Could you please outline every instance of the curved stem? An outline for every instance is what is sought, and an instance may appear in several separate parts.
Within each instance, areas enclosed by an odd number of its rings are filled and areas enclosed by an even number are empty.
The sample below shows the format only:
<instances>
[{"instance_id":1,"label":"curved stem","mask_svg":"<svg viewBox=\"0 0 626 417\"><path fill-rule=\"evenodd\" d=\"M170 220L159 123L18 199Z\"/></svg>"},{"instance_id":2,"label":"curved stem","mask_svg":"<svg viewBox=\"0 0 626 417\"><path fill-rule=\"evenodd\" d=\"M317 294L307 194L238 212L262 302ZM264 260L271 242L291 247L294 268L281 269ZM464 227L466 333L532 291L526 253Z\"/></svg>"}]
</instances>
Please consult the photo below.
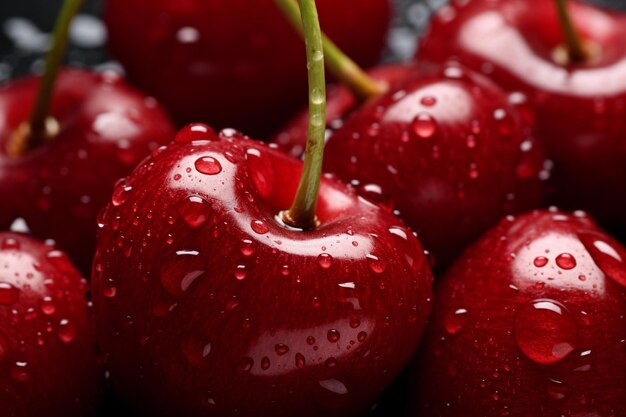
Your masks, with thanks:
<instances>
[{"instance_id":1,"label":"curved stem","mask_svg":"<svg viewBox=\"0 0 626 417\"><path fill-rule=\"evenodd\" d=\"M302 18L306 48L309 89L309 123L303 170L297 192L291 208L283 213L283 220L291 226L303 229L314 229L317 225L315 214L322 171L322 166L325 140L326 116L326 96L324 62L324 56L321 31L316 7L315 0L299 0Z\"/></svg>"},{"instance_id":2,"label":"curved stem","mask_svg":"<svg viewBox=\"0 0 626 417\"><path fill-rule=\"evenodd\" d=\"M323 49L325 56L327 65L332 74L344 84L362 101L384 94L388 89L387 84L373 79L352 60L339 49L326 35L322 34L323 40ZM302 35L303 31L300 8L294 0L274 0L274 2L294 28Z\"/></svg>"},{"instance_id":3,"label":"curved stem","mask_svg":"<svg viewBox=\"0 0 626 417\"><path fill-rule=\"evenodd\" d=\"M567 0L556 0L556 4L566 44L568 55L570 62L577 63L583 62L587 59L587 55L585 51L581 37L574 26L567 8Z\"/></svg>"},{"instance_id":4,"label":"curved stem","mask_svg":"<svg viewBox=\"0 0 626 417\"><path fill-rule=\"evenodd\" d=\"M46 57L45 67L36 99L28 122L24 122L14 133L6 151L13 156L18 156L29 150L41 145L44 141L55 134L58 126L54 120L49 118L50 104L52 98L56 77L66 49L70 23L82 6L84 0L66 0L55 25L51 47Z\"/></svg>"}]
</instances>

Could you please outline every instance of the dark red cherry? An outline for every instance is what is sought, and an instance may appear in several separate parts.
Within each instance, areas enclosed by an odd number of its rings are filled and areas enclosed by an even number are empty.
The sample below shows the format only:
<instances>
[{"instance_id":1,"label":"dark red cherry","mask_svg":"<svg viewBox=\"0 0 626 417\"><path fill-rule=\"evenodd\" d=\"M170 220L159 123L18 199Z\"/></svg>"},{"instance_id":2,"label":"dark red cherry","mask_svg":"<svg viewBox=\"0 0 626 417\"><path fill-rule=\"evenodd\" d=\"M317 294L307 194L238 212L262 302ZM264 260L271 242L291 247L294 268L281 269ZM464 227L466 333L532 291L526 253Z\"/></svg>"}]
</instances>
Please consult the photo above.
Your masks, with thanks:
<instances>
[{"instance_id":1,"label":"dark red cherry","mask_svg":"<svg viewBox=\"0 0 626 417\"><path fill-rule=\"evenodd\" d=\"M320 226L308 232L285 226L278 213L291 205L302 169L300 162L231 130L187 141L196 125L179 134L177 142L159 149L122 183L130 190L123 204L109 203L103 216L93 274L93 295L100 340L107 358L114 389L126 403L152 416L225 416L345 416L366 410L401 370L415 350L429 309L432 275L418 240L396 216L357 196L354 190L331 179L322 179L316 215Z\"/></svg>"},{"instance_id":2,"label":"dark red cherry","mask_svg":"<svg viewBox=\"0 0 626 417\"><path fill-rule=\"evenodd\" d=\"M572 215L554 210L535 212L515 218L508 217L466 251L445 276L437 290L435 309L421 354L419 377L419 395L415 396L417 409L415 415L445 417L525 417L539 413L546 416L620 416L626 413L626 316L626 249L600 229L581 211Z\"/></svg>"},{"instance_id":3,"label":"dark red cherry","mask_svg":"<svg viewBox=\"0 0 626 417\"><path fill-rule=\"evenodd\" d=\"M523 101L516 97L508 98L484 77L458 66L447 66L435 72L425 73L421 77L366 103L351 115L342 127L332 133L327 143L325 169L357 187L364 197L385 207L390 211L397 210L410 227L417 232L427 249L433 252L439 268L443 268L468 244L496 222L504 214L536 206L542 202L542 181L549 177L549 166L545 163L541 146L528 134L518 106L509 103Z\"/></svg>"},{"instance_id":4,"label":"dark red cherry","mask_svg":"<svg viewBox=\"0 0 626 417\"><path fill-rule=\"evenodd\" d=\"M163 102L179 123L206 122L219 127L236 127L252 134L267 135L274 131L306 101L306 71L302 41L270 0L106 0L105 19L110 35L109 44L112 54L121 61L133 82ZM349 1L317 0L323 30L361 65L370 66L378 61L385 44L391 11L390 0L355 0Z\"/></svg>"},{"instance_id":5,"label":"dark red cherry","mask_svg":"<svg viewBox=\"0 0 626 417\"><path fill-rule=\"evenodd\" d=\"M71 417L82 417L94 414L101 388L92 328L85 295L87 288L86 283L64 253L54 247L22 234L2 232L0 236L0 411L3 416L12 417L66 416Z\"/></svg>"},{"instance_id":6,"label":"dark red cherry","mask_svg":"<svg viewBox=\"0 0 626 417\"><path fill-rule=\"evenodd\" d=\"M626 44L622 41L626 36L626 14L574 1L567 1L573 23L589 56L581 62L569 61L554 1L532 0L474 0L470 2L457 2L440 10L419 49L418 58L444 63L451 57L472 68L481 71L508 91L522 91L536 110L536 130L538 138L545 142L549 156L554 162L558 205L571 209L586 208L602 223L625 225L623 213L626 209L626 124L622 123L626 115Z\"/></svg>"},{"instance_id":7,"label":"dark red cherry","mask_svg":"<svg viewBox=\"0 0 626 417\"><path fill-rule=\"evenodd\" d=\"M15 131L29 118L40 82L39 77L29 77L7 83L0 88L0 217L0 228L8 228L16 218L24 219L33 234L43 239L53 238L85 272L90 269L94 249L97 213L110 199L115 182L161 144L169 142L174 137L174 127L156 101L127 86L119 76L112 72L96 73L72 69L61 71L56 82L50 115L56 120L56 133L50 141L17 157L9 155L7 147ZM127 189L120 183L113 194L113 200L121 201L126 198Z\"/></svg>"}]
</instances>

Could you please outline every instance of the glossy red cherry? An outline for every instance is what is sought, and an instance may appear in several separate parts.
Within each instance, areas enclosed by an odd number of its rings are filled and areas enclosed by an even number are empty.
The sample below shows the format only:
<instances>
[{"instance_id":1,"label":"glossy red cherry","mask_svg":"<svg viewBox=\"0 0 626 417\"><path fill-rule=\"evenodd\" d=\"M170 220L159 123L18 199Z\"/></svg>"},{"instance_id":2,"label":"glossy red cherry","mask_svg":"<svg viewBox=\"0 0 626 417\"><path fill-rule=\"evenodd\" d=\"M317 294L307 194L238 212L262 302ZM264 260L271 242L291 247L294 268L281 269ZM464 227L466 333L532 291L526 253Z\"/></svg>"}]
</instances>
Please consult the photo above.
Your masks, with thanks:
<instances>
[{"instance_id":1,"label":"glossy red cherry","mask_svg":"<svg viewBox=\"0 0 626 417\"><path fill-rule=\"evenodd\" d=\"M123 199L108 205L104 211L93 275L93 295L100 336L116 391L131 405L151 415L324 416L352 415L367 408L405 365L417 345L429 307L432 276L419 243L399 219L356 195L352 189L330 179L322 180L316 214L320 225L313 231L301 231L286 226L277 219L280 211L290 206L302 168L301 162L228 129L217 135L210 128L195 124L181 133L175 143L158 151L117 187Z\"/></svg>"},{"instance_id":2,"label":"glossy red cherry","mask_svg":"<svg viewBox=\"0 0 626 417\"><path fill-rule=\"evenodd\" d=\"M542 211L504 220L467 251L453 266L437 289L435 309L422 351L419 396L416 396L420 417L502 417L526 417L530 415L559 416L618 416L626 414L626 303L626 250L581 212L571 215L556 211Z\"/></svg>"},{"instance_id":3,"label":"glossy red cherry","mask_svg":"<svg viewBox=\"0 0 626 417\"><path fill-rule=\"evenodd\" d=\"M16 218L23 218L37 237L54 239L84 271L89 271L95 245L96 213L110 198L115 181L130 172L133 167L158 146L171 140L174 135L174 128L156 101L127 86L118 76L110 72L98 74L74 69L61 71L57 80L50 112L58 124L58 132L52 140L18 157L8 156L7 147L15 130L29 117L40 81L38 77L28 77L8 83L0 87L0 193L2 200L0 207L0 228L8 228Z\"/></svg>"},{"instance_id":4,"label":"glossy red cherry","mask_svg":"<svg viewBox=\"0 0 626 417\"><path fill-rule=\"evenodd\" d=\"M537 206L542 201L542 180L550 176L544 165L542 148L524 131L524 125L516 108L507 102L507 98L497 87L481 76L456 66L448 66L435 73L425 74L421 77L366 103L349 117L341 128L332 133L327 143L325 169L357 187L364 196L400 213L407 224L417 232L426 249L433 252L439 268L445 267L466 245L495 223L503 214Z\"/></svg>"},{"instance_id":5,"label":"glossy red cherry","mask_svg":"<svg viewBox=\"0 0 626 417\"><path fill-rule=\"evenodd\" d=\"M568 64L562 32L553 1L531 0L474 0L445 7L439 12L419 49L419 58L443 62L452 57L473 69L480 70L507 90L524 92L536 110L537 137L545 142L550 157L554 160L558 204L571 209L583 207L591 211L601 222L625 225L623 213L626 209L626 141L626 125L622 122L626 115L626 46L623 41L626 34L626 14L616 12L573 1L568 2L572 20L585 42L590 54L585 62Z\"/></svg>"},{"instance_id":6,"label":"glossy red cherry","mask_svg":"<svg viewBox=\"0 0 626 417\"><path fill-rule=\"evenodd\" d=\"M22 417L57 416L82 417L94 414L100 391L100 379L91 324L85 294L87 286L64 253L23 234L1 232L0 237L0 415L10 417Z\"/></svg>"},{"instance_id":7,"label":"glossy red cherry","mask_svg":"<svg viewBox=\"0 0 626 417\"><path fill-rule=\"evenodd\" d=\"M266 135L273 132L306 101L306 71L302 41L281 15L271 0L107 0L104 17L109 30L110 51L123 64L133 82L162 101L180 123L203 121L219 127L236 127L251 134ZM361 64L367 66L377 63L385 44L391 9L389 0L317 0L323 30Z\"/></svg>"},{"instance_id":8,"label":"glossy red cherry","mask_svg":"<svg viewBox=\"0 0 626 417\"><path fill-rule=\"evenodd\" d=\"M340 128L351 113L359 108L360 104L354 94L345 85L337 84L329 87L327 94L327 100L326 117L328 129L333 130ZM277 144L289 154L299 158L303 155L307 139L308 119L308 109L304 109L289 121L273 138L273 142ZM422 69L425 65L412 62L383 65L373 68L366 73L374 80L385 82L392 89L398 89L403 83L420 76Z\"/></svg>"}]
</instances>

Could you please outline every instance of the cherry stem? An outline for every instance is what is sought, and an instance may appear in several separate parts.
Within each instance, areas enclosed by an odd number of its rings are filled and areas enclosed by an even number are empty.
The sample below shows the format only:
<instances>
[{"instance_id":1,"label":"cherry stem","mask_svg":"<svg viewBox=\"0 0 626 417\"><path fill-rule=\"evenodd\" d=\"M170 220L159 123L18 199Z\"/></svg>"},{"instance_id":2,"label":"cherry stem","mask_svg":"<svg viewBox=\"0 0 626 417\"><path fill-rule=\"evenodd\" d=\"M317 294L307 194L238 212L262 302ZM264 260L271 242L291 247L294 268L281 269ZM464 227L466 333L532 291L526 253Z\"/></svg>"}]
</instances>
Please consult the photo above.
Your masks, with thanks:
<instances>
[{"instance_id":1,"label":"cherry stem","mask_svg":"<svg viewBox=\"0 0 626 417\"><path fill-rule=\"evenodd\" d=\"M377 81L372 78L330 40L326 35L322 33L323 47L327 65L332 74L350 89L360 101L364 101L377 96L384 94L389 88L386 83ZM302 36L303 34L303 29L300 9L295 0L274 0L276 5L291 24Z\"/></svg>"},{"instance_id":2,"label":"cherry stem","mask_svg":"<svg viewBox=\"0 0 626 417\"><path fill-rule=\"evenodd\" d=\"M50 131L51 124L49 118L50 104L58 71L64 56L68 41L69 27L72 20L82 6L84 0L66 0L54 27L52 43L49 51L46 56L45 67L34 106L29 121L23 124L16 130L12 146L9 150L11 154L17 156L44 143L45 140L55 133Z\"/></svg>"},{"instance_id":3,"label":"cherry stem","mask_svg":"<svg viewBox=\"0 0 626 417\"><path fill-rule=\"evenodd\" d=\"M588 58L584 48L582 40L572 21L570 14L567 7L567 0L556 0L556 4L566 44L569 59L571 62L578 63L585 61Z\"/></svg>"},{"instance_id":4,"label":"cherry stem","mask_svg":"<svg viewBox=\"0 0 626 417\"><path fill-rule=\"evenodd\" d=\"M302 24L306 47L309 90L309 119L307 137L307 143L304 158L304 165L299 185L291 208L283 213L283 221L288 225L302 229L313 229L318 225L315 215L321 178L325 140L326 118L326 96L324 54L321 31L316 7L315 0L299 0L302 17Z\"/></svg>"}]
</instances>

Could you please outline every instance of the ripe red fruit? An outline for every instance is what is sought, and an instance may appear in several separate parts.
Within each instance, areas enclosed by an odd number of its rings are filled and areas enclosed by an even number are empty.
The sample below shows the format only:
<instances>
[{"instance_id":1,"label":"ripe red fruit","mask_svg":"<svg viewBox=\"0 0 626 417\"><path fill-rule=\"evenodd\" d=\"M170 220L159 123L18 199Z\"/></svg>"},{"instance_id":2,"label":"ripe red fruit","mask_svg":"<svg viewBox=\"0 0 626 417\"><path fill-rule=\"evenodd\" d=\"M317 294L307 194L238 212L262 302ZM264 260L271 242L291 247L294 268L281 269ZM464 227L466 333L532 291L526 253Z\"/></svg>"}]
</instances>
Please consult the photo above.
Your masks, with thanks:
<instances>
[{"instance_id":1,"label":"ripe red fruit","mask_svg":"<svg viewBox=\"0 0 626 417\"><path fill-rule=\"evenodd\" d=\"M583 207L604 223L625 225L623 213L626 209L626 141L626 124L622 122L626 116L626 46L623 41L626 36L626 14L616 12L573 1L568 2L573 23L586 43L589 54L587 62L575 63L567 62L562 31L553 1L533 0L476 0L469 2L463 2L443 8L436 17L419 50L419 58L442 63L451 57L476 70L481 70L506 90L524 92L536 110L537 135L546 145L549 157L554 160L558 205L573 209Z\"/></svg>"},{"instance_id":2,"label":"ripe red fruit","mask_svg":"<svg viewBox=\"0 0 626 417\"><path fill-rule=\"evenodd\" d=\"M406 364L417 345L429 309L432 277L420 244L400 220L360 198L348 187L329 179L322 180L317 211L320 226L312 231L293 230L276 220L280 210L291 205L302 167L300 162L230 130L216 134L206 126L192 125L179 134L177 142L156 152L118 187L129 190L121 201L106 207L94 266L93 295L102 346L107 355L113 386L125 401L151 415L201 415L344 416L365 410Z\"/></svg>"},{"instance_id":3,"label":"ripe red fruit","mask_svg":"<svg viewBox=\"0 0 626 417\"><path fill-rule=\"evenodd\" d=\"M331 85L327 91L326 121L329 129L335 130L341 127L352 112L359 109L360 104L352 92L345 86L341 84ZM308 109L303 109L294 117L275 135L273 142L277 144L289 154L300 159L303 154L307 140L308 118ZM419 77L425 65L411 62L384 65L373 68L366 73L374 80L386 82L390 89L396 90L409 80Z\"/></svg>"},{"instance_id":4,"label":"ripe red fruit","mask_svg":"<svg viewBox=\"0 0 626 417\"><path fill-rule=\"evenodd\" d=\"M2 200L0 207L0 228L8 228L15 218L23 218L37 237L54 239L72 258L83 271L89 271L95 245L96 213L110 198L115 181L125 175L151 151L174 137L174 128L156 101L127 86L118 76L110 72L99 74L78 70L65 70L59 73L50 110L59 127L58 134L49 142L18 157L7 155L7 147L15 130L29 118L39 85L39 77L28 77L0 86L0 193Z\"/></svg>"},{"instance_id":5,"label":"ripe red fruit","mask_svg":"<svg viewBox=\"0 0 626 417\"><path fill-rule=\"evenodd\" d=\"M0 234L0 415L10 417L23 417L56 416L83 417L94 413L100 391L100 377L97 365L91 323L89 319L85 294L87 286L64 253L25 235L4 232Z\"/></svg>"},{"instance_id":6,"label":"ripe red fruit","mask_svg":"<svg viewBox=\"0 0 626 417\"><path fill-rule=\"evenodd\" d=\"M306 101L306 71L302 41L270 0L107 0L104 17L110 33L110 49L113 55L122 62L133 82L162 101L180 124L202 121L221 127L236 127L256 135L265 135L274 131ZM390 0L317 0L323 30L360 64L368 66L377 62L384 47L391 13Z\"/></svg>"},{"instance_id":7,"label":"ripe red fruit","mask_svg":"<svg viewBox=\"0 0 626 417\"><path fill-rule=\"evenodd\" d=\"M482 76L456 66L448 66L435 73L427 74L364 104L347 119L343 127L333 132L328 140L324 164L325 170L358 187L363 195L391 209L397 209L407 224L417 232L426 249L433 251L439 267L444 267L469 243L506 213L515 212L537 206L542 200L542 178L547 178L549 172L545 170L542 148L526 134L519 114L500 90Z\"/></svg>"},{"instance_id":8,"label":"ripe red fruit","mask_svg":"<svg viewBox=\"0 0 626 417\"><path fill-rule=\"evenodd\" d=\"M601 230L581 212L570 215L555 211L542 211L504 220L467 251L454 265L437 289L435 309L421 354L420 390L417 402L421 417L502 417L526 417L530 415L561 416L626 416L626 292L626 250Z\"/></svg>"}]
</instances>

